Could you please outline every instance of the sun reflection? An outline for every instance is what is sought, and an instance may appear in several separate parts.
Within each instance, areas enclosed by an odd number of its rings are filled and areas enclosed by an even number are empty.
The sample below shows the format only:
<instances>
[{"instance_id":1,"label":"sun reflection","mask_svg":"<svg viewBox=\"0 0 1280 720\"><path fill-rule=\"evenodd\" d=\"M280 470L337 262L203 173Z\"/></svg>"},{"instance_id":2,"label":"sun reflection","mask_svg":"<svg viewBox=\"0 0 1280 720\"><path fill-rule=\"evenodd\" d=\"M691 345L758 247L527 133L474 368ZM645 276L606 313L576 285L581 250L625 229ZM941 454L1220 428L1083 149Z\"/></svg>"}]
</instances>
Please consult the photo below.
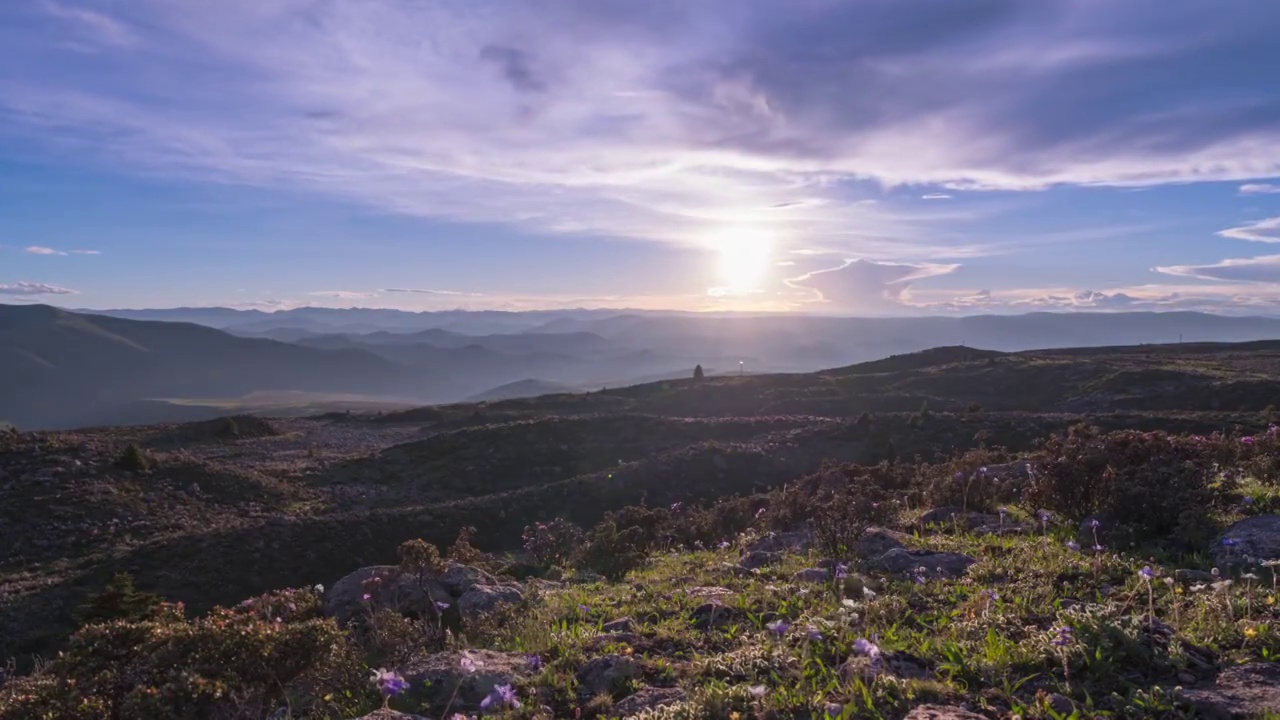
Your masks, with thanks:
<instances>
[{"instance_id":1,"label":"sun reflection","mask_svg":"<svg viewBox=\"0 0 1280 720\"><path fill-rule=\"evenodd\" d=\"M718 271L723 288L731 293L742 294L759 290L771 265L772 243L768 235L757 230L738 228L721 232L713 238L713 245L719 254Z\"/></svg>"}]
</instances>

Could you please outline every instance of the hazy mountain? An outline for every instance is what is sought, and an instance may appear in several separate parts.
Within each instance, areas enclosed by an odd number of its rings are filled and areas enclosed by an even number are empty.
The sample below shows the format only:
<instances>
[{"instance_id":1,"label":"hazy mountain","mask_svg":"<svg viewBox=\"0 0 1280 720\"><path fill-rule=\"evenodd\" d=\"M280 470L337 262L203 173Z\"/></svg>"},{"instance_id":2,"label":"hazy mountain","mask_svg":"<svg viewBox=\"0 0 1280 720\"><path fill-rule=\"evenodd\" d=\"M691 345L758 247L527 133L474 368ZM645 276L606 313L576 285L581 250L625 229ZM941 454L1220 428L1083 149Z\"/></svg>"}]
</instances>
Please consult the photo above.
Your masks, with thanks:
<instances>
[{"instance_id":1,"label":"hazy mountain","mask_svg":"<svg viewBox=\"0 0 1280 720\"><path fill-rule=\"evenodd\" d=\"M526 379L499 386L467 398L467 402L481 402L534 397L551 394L580 392L582 388L536 379Z\"/></svg>"},{"instance_id":2,"label":"hazy mountain","mask_svg":"<svg viewBox=\"0 0 1280 720\"><path fill-rule=\"evenodd\" d=\"M240 338L197 324L146 322L73 313L43 305L0 306L0 416L23 427L67 426L110 418L111 408L150 398L169 397L233 397L260 390L298 390L408 396L429 399L446 380L359 350L323 350L269 340Z\"/></svg>"}]
</instances>

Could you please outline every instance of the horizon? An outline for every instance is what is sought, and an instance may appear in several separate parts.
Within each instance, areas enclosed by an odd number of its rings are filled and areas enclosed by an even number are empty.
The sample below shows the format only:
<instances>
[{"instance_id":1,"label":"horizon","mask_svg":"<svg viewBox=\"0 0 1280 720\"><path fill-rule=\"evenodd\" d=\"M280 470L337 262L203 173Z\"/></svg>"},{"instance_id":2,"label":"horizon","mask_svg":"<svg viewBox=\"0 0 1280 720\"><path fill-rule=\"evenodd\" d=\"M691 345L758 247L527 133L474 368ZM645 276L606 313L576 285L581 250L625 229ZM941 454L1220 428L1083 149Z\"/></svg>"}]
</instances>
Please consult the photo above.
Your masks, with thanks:
<instances>
[{"instance_id":1,"label":"horizon","mask_svg":"<svg viewBox=\"0 0 1280 720\"><path fill-rule=\"evenodd\" d=\"M1154 8L1070 0L971 3L804 0L783 5L756 0L492 3L278 0L186 3L180 9L156 0L43 0L0 8L0 285L0 302L98 310L185 307L278 310L308 307L440 311L609 310L857 317L945 317L1057 312L1190 311L1265 318L1280 312L1280 167L1280 95L1267 69L1280 64L1280 6L1239 0L1213 4L1176 0Z\"/></svg>"}]
</instances>

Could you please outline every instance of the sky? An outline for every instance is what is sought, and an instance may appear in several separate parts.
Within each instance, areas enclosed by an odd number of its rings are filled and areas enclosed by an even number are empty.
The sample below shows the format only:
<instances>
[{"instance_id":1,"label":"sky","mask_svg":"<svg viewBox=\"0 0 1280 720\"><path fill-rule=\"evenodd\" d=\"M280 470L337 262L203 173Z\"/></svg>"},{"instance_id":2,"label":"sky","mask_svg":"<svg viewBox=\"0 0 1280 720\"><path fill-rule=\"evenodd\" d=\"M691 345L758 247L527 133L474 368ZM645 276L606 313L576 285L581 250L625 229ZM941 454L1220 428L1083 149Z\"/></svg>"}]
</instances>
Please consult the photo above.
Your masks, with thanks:
<instances>
[{"instance_id":1,"label":"sky","mask_svg":"<svg viewBox=\"0 0 1280 720\"><path fill-rule=\"evenodd\" d=\"M592 307L900 315L1079 310L1199 310L1236 314L1280 314L1280 3L1251 0L643 0L26 0L0 3L0 301L91 308L225 305L268 309L300 306L505 309Z\"/></svg>"}]
</instances>

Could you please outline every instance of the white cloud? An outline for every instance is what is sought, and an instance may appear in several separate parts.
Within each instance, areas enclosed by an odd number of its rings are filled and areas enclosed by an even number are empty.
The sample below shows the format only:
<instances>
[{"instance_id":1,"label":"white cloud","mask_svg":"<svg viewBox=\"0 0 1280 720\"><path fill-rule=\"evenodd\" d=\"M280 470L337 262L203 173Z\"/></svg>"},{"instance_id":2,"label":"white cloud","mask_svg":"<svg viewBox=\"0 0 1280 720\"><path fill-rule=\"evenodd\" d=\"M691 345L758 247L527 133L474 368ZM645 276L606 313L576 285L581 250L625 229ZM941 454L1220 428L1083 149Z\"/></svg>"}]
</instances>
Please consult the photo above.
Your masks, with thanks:
<instances>
[{"instance_id":1,"label":"white cloud","mask_svg":"<svg viewBox=\"0 0 1280 720\"><path fill-rule=\"evenodd\" d=\"M1153 5L1047 0L1030 9L1008 2L835 3L812 0L791 4L731 0L620 2L314 2L310 0L144 0L103 6L69 0L48 5L74 40L86 32L128 48L72 73L51 39L15 29L0 46L0 73L0 109L15 130L137 171L329 194L408 214L472 221L500 221L553 233L582 232L693 244L727 223L746 222L771 230L797 247L820 238L842 254L927 257L928 221L902 217L877 204L858 204L857 183L985 189L1039 189L1059 184L1133 186L1212 180L1241 182L1280 175L1280 130L1269 111L1275 92L1268 81L1240 71L1236 57L1280 65L1269 34L1279 17L1274 3L1238 2L1230 13L1189 0Z\"/></svg>"},{"instance_id":2,"label":"white cloud","mask_svg":"<svg viewBox=\"0 0 1280 720\"><path fill-rule=\"evenodd\" d=\"M1226 259L1214 264L1204 265L1189 265L1163 266L1152 268L1157 272L1177 276L1207 280L1267 283L1280 284L1280 255L1269 255L1249 258Z\"/></svg>"},{"instance_id":3,"label":"white cloud","mask_svg":"<svg viewBox=\"0 0 1280 720\"><path fill-rule=\"evenodd\" d=\"M798 290L811 291L813 300L850 312L876 312L891 308L900 309L907 301L907 292L913 283L927 278L951 273L958 268L958 264L917 264L882 262L860 259L847 261L840 266L812 272L786 280L785 284Z\"/></svg>"},{"instance_id":4,"label":"white cloud","mask_svg":"<svg viewBox=\"0 0 1280 720\"><path fill-rule=\"evenodd\" d=\"M67 253L65 252L42 246L27 246L24 251L30 254L45 255L67 255Z\"/></svg>"},{"instance_id":5,"label":"white cloud","mask_svg":"<svg viewBox=\"0 0 1280 720\"><path fill-rule=\"evenodd\" d=\"M945 200L952 199L953 195L942 193L930 193L921 196L922 199L927 200Z\"/></svg>"},{"instance_id":6,"label":"white cloud","mask_svg":"<svg viewBox=\"0 0 1280 720\"><path fill-rule=\"evenodd\" d=\"M23 281L19 281L13 284L0 284L0 295L23 296L50 295L63 295L78 294L77 291L56 285Z\"/></svg>"},{"instance_id":7,"label":"white cloud","mask_svg":"<svg viewBox=\"0 0 1280 720\"><path fill-rule=\"evenodd\" d=\"M1262 242L1271 243L1280 242L1280 217L1273 217L1246 224L1241 226L1219 231L1217 235L1224 237L1255 242Z\"/></svg>"},{"instance_id":8,"label":"white cloud","mask_svg":"<svg viewBox=\"0 0 1280 720\"><path fill-rule=\"evenodd\" d=\"M395 293L414 294L444 296L479 296L479 294L447 290L406 288L388 288L380 291L386 293Z\"/></svg>"},{"instance_id":9,"label":"white cloud","mask_svg":"<svg viewBox=\"0 0 1280 720\"><path fill-rule=\"evenodd\" d=\"M101 255L102 253L96 250L71 250L69 254L78 255Z\"/></svg>"},{"instance_id":10,"label":"white cloud","mask_svg":"<svg viewBox=\"0 0 1280 720\"><path fill-rule=\"evenodd\" d=\"M1275 194L1280 194L1280 185L1267 183L1248 183L1240 186L1238 191L1240 195Z\"/></svg>"},{"instance_id":11,"label":"white cloud","mask_svg":"<svg viewBox=\"0 0 1280 720\"><path fill-rule=\"evenodd\" d=\"M306 293L311 296L324 297L338 299L359 299L375 297L379 294L375 292L344 291L317 291Z\"/></svg>"}]
</instances>

